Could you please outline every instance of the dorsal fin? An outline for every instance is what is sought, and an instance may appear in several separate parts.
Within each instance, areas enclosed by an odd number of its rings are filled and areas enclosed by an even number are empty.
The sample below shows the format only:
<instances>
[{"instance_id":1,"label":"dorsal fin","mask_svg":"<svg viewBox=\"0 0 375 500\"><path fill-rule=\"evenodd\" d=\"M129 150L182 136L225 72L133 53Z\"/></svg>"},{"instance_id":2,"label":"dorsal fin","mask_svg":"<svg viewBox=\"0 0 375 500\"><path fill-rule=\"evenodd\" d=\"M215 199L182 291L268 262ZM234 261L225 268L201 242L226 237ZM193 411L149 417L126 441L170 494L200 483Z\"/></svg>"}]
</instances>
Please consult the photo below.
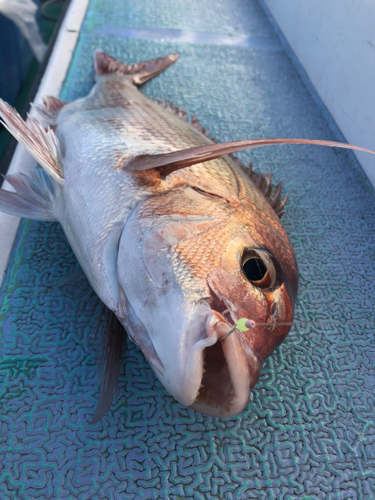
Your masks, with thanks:
<instances>
[{"instance_id":1,"label":"dorsal fin","mask_svg":"<svg viewBox=\"0 0 375 500\"><path fill-rule=\"evenodd\" d=\"M232 156L233 153L248 149L272 145L293 144L318 145L323 146L357 150L370 153L375 155L375 151L370 150L352 145L331 141L299 139L287 139L266 139L242 141L238 141L194 147L169 153L156 155L140 155L133 158L128 161L123 165L123 169L129 171L140 171L144 170L155 169L159 171L161 177L165 177L175 171L184 168L200 163L228 155ZM280 218L283 214L283 209L288 199L288 195L280 201L281 183L275 188L270 187L270 177L264 179L262 174L255 174L251 167L249 176L255 184L262 192ZM235 162L241 166L240 161L232 157Z\"/></svg>"},{"instance_id":2,"label":"dorsal fin","mask_svg":"<svg viewBox=\"0 0 375 500\"><path fill-rule=\"evenodd\" d=\"M118 60L101 50L97 49L94 54L94 64L97 77L109 75L129 76L135 85L141 85L159 74L176 61L180 55L176 54L173 54L155 59L131 65L127 65Z\"/></svg>"},{"instance_id":3,"label":"dorsal fin","mask_svg":"<svg viewBox=\"0 0 375 500\"><path fill-rule=\"evenodd\" d=\"M168 101L160 99L156 99L155 102L160 106L173 114L183 121L188 123L197 130L212 141L213 143L217 143L216 139L211 136L201 124L195 114L194 114L191 119L189 123L188 118L188 112L182 108Z\"/></svg>"},{"instance_id":4,"label":"dorsal fin","mask_svg":"<svg viewBox=\"0 0 375 500\"><path fill-rule=\"evenodd\" d=\"M247 167L241 162L239 158L235 157L232 155L228 155L231 159L251 180L254 184L262 193L276 213L280 219L283 214L283 210L286 204L289 197L289 193L283 198L285 199L280 200L280 196L282 187L281 181L276 187L271 182L271 173L269 173L264 177L262 173L257 173L253 170L253 166L251 161Z\"/></svg>"},{"instance_id":5,"label":"dorsal fin","mask_svg":"<svg viewBox=\"0 0 375 500\"><path fill-rule=\"evenodd\" d=\"M252 163L250 162L249 166L245 167L238 158L234 158L236 162L248 176L263 194L280 219L284 212L283 211L289 197L288 193L281 201L280 198L282 185L281 181L277 186L271 185L271 173L268 173L265 178L262 173L258 173L254 172Z\"/></svg>"},{"instance_id":6,"label":"dorsal fin","mask_svg":"<svg viewBox=\"0 0 375 500\"><path fill-rule=\"evenodd\" d=\"M271 185L271 173L268 173L264 178L262 173L256 173L253 169L252 162L246 167L238 158L233 155L228 155L235 164L242 169L259 189L265 197L280 219L284 212L283 211L289 196L289 193L280 201L281 188L282 186L281 181L277 186ZM188 123L208 138L214 143L217 143L216 139L210 136L194 114L190 122L188 122L188 112L182 108L166 100L156 99L157 104L173 114L183 121Z\"/></svg>"}]
</instances>

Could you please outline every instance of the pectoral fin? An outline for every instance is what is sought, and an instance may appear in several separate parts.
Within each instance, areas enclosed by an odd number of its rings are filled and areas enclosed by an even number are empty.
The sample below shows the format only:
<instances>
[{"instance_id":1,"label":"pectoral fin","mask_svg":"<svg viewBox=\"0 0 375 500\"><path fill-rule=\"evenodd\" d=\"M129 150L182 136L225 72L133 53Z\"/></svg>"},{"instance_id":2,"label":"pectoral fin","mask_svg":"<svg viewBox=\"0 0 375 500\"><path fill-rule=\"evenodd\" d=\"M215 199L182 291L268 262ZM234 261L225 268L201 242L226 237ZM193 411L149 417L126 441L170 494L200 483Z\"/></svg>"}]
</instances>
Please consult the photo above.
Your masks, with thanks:
<instances>
[{"instance_id":1,"label":"pectoral fin","mask_svg":"<svg viewBox=\"0 0 375 500\"><path fill-rule=\"evenodd\" d=\"M294 144L316 145L356 150L375 154L375 151L348 144L331 141L300 139L284 138L279 138L275 139L264 139L241 141L236 141L224 143L201 146L158 155L140 155L133 158L124 164L123 169L129 171L139 171L153 169L158 169L163 177L177 170L244 150L273 145Z\"/></svg>"}]
</instances>

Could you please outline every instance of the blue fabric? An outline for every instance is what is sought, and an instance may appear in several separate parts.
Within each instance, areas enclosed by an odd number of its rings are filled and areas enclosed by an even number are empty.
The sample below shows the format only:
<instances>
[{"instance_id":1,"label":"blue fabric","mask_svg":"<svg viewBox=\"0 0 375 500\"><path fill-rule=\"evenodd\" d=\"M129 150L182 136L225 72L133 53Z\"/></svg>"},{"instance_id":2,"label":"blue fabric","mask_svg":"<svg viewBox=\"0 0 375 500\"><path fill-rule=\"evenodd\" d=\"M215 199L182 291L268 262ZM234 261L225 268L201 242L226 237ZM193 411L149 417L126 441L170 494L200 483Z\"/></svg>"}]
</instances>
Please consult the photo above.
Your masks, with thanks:
<instances>
[{"instance_id":1,"label":"blue fabric","mask_svg":"<svg viewBox=\"0 0 375 500\"><path fill-rule=\"evenodd\" d=\"M0 16L0 98L10 103L13 103L26 77L33 55L28 43L21 33L18 27L8 18L1 14Z\"/></svg>"},{"instance_id":2,"label":"blue fabric","mask_svg":"<svg viewBox=\"0 0 375 500\"><path fill-rule=\"evenodd\" d=\"M128 341L123 359L117 400L99 424L89 425L98 397L97 371L91 336L101 312L85 278L64 284L61 280L79 268L59 224L22 221L1 291L0 424L0 499L221 499L330 500L375 498L375 434L374 419L375 353L374 330L375 267L375 192L351 153L326 148L281 146L240 154L244 161L252 160L257 171L272 172L275 183L281 180L290 197L283 221L296 252L301 274L295 324L284 344L267 360L248 407L241 415L226 420L202 416L174 401L156 379L140 351ZM98 46L129 64L178 51L181 59L164 73L145 85L142 91L150 97L166 99L196 114L209 133L220 141L268 137L297 137L341 139L321 104L311 92L256 0L219 0L137 0L91 0L61 97L69 101L85 95L93 85L92 52Z\"/></svg>"}]
</instances>

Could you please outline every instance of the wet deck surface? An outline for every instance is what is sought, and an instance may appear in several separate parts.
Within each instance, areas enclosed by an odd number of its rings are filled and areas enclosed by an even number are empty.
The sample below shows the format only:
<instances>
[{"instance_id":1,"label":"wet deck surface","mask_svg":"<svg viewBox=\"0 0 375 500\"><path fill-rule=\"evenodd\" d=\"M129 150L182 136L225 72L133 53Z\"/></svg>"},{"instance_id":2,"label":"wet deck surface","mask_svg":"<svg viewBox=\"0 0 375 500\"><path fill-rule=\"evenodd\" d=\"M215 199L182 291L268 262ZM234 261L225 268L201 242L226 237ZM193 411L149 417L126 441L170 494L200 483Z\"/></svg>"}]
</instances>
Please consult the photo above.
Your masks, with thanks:
<instances>
[{"instance_id":1,"label":"wet deck surface","mask_svg":"<svg viewBox=\"0 0 375 500\"><path fill-rule=\"evenodd\" d=\"M260 381L253 391L249 407L237 417L224 420L202 416L174 401L158 382L139 350L128 341L122 367L118 400L100 423L89 425L98 397L96 365L89 343L98 315L86 279L60 286L61 280L79 268L58 223L22 222L1 292L1 320L0 493L1 499L119 499L307 499L373 499L375 495L375 355L374 326L375 286L375 194L351 153L322 148L282 146L240 154L244 161L252 160L255 168L281 182L291 195L283 221L295 249L301 273L295 325L285 343L266 361ZM310 93L257 2L233 0L197 1L173 0L127 2L123 0L92 0L61 97L69 101L85 95L93 85L92 52L98 47L127 62L136 62L179 51L180 61L142 88L149 97L166 99L196 114L209 133L220 141L268 137L299 137L341 139L326 119L324 109Z\"/></svg>"}]
</instances>

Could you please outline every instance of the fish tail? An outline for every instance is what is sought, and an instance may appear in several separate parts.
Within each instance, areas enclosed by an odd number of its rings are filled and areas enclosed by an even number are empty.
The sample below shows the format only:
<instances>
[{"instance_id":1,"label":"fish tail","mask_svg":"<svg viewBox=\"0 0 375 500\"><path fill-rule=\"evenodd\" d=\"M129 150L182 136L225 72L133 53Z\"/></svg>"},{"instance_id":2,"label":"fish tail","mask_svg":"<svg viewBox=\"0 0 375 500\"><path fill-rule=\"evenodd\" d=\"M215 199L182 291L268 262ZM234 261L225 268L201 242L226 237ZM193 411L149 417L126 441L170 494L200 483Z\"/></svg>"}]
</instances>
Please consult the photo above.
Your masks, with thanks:
<instances>
[{"instance_id":1,"label":"fish tail","mask_svg":"<svg viewBox=\"0 0 375 500\"><path fill-rule=\"evenodd\" d=\"M62 186L64 181L63 176L63 169L59 142L55 134L51 129L45 130L36 119L28 116L28 123L26 123L13 107L0 99L0 122L17 140L55 181Z\"/></svg>"},{"instance_id":2,"label":"fish tail","mask_svg":"<svg viewBox=\"0 0 375 500\"><path fill-rule=\"evenodd\" d=\"M178 54L173 54L155 59L131 65L125 64L114 58L102 50L97 49L94 54L94 65L97 78L105 76L113 75L129 77L135 85L141 85L159 74L175 62L179 56Z\"/></svg>"},{"instance_id":3,"label":"fish tail","mask_svg":"<svg viewBox=\"0 0 375 500\"><path fill-rule=\"evenodd\" d=\"M12 192L0 188L0 211L17 216L35 220L49 221L53 221L57 220L54 209L57 192L59 188L58 184L40 168L36 168L30 171L29 177L24 174L9 175L4 178L17 192Z\"/></svg>"}]
</instances>

